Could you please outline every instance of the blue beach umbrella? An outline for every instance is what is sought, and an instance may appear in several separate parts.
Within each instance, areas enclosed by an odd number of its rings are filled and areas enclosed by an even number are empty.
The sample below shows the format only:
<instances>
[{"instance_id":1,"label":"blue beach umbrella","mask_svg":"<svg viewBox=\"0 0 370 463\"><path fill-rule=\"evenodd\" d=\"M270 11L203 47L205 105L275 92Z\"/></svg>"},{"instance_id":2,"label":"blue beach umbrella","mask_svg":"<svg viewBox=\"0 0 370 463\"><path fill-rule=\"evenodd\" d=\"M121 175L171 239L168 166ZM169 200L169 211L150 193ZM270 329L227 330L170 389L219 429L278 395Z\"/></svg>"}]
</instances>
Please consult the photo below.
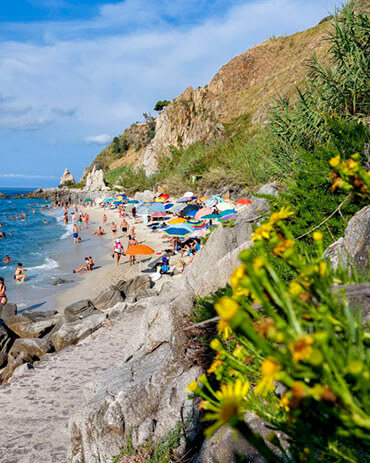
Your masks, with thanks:
<instances>
[{"instance_id":1,"label":"blue beach umbrella","mask_svg":"<svg viewBox=\"0 0 370 463\"><path fill-rule=\"evenodd\" d=\"M236 211L233 209L230 209L223 211L218 214L219 218L221 218L228 215L232 214L236 214Z\"/></svg>"},{"instance_id":2,"label":"blue beach umbrella","mask_svg":"<svg viewBox=\"0 0 370 463\"><path fill-rule=\"evenodd\" d=\"M218 219L222 217L221 215L215 214L208 214L204 216L203 215L202 219L207 220Z\"/></svg>"},{"instance_id":3,"label":"blue beach umbrella","mask_svg":"<svg viewBox=\"0 0 370 463\"><path fill-rule=\"evenodd\" d=\"M149 207L152 213L153 212L158 212L163 213L165 212L165 208L164 204L160 202L158 202L151 204Z\"/></svg>"},{"instance_id":4,"label":"blue beach umbrella","mask_svg":"<svg viewBox=\"0 0 370 463\"><path fill-rule=\"evenodd\" d=\"M237 218L237 214L233 213L228 214L224 215L221 218L221 220L226 220L224 221L235 219Z\"/></svg>"},{"instance_id":5,"label":"blue beach umbrella","mask_svg":"<svg viewBox=\"0 0 370 463\"><path fill-rule=\"evenodd\" d=\"M175 227L171 227L163 230L164 234L171 237L185 237L193 233L194 231L193 229L190 231L185 228L181 228L177 226Z\"/></svg>"},{"instance_id":6,"label":"blue beach umbrella","mask_svg":"<svg viewBox=\"0 0 370 463\"><path fill-rule=\"evenodd\" d=\"M175 205L171 203L163 205L165 206L165 210L169 210L170 209Z\"/></svg>"},{"instance_id":7,"label":"blue beach umbrella","mask_svg":"<svg viewBox=\"0 0 370 463\"><path fill-rule=\"evenodd\" d=\"M129 203L127 204L136 204L140 202L137 200L131 200L127 202Z\"/></svg>"}]
</instances>

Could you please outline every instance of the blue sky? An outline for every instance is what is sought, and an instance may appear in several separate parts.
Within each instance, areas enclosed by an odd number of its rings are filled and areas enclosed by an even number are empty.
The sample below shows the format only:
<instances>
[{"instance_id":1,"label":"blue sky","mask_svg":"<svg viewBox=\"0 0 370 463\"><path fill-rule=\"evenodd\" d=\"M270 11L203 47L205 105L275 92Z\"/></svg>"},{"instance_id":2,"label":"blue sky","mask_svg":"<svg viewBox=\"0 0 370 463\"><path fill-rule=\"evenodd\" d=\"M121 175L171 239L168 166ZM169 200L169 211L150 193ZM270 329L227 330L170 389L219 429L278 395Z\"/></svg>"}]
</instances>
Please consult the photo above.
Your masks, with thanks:
<instances>
[{"instance_id":1,"label":"blue sky","mask_svg":"<svg viewBox=\"0 0 370 463\"><path fill-rule=\"evenodd\" d=\"M110 140L132 123L142 119L142 113L151 111L158 99L172 99L190 85L194 87L205 85L220 67L236 55L273 35L289 34L315 25L340 2L333 0L163 0L159 1L147 0L2 0L0 21L0 186L55 186L66 166L79 179L84 169Z\"/></svg>"}]
</instances>

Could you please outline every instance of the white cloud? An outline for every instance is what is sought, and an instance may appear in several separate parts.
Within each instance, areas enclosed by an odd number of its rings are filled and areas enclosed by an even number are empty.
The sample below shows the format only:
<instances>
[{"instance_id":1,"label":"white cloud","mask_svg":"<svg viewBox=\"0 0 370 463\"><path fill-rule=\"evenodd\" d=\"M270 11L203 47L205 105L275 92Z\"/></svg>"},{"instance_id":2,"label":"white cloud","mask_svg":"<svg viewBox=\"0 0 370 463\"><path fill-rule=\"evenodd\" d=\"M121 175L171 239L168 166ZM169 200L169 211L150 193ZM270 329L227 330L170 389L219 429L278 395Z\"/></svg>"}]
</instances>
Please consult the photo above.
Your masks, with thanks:
<instances>
[{"instance_id":1,"label":"white cloud","mask_svg":"<svg viewBox=\"0 0 370 463\"><path fill-rule=\"evenodd\" d=\"M92 136L86 137L84 140L85 142L90 144L105 145L111 142L113 138L111 135L105 134L100 134L102 135Z\"/></svg>"}]
</instances>

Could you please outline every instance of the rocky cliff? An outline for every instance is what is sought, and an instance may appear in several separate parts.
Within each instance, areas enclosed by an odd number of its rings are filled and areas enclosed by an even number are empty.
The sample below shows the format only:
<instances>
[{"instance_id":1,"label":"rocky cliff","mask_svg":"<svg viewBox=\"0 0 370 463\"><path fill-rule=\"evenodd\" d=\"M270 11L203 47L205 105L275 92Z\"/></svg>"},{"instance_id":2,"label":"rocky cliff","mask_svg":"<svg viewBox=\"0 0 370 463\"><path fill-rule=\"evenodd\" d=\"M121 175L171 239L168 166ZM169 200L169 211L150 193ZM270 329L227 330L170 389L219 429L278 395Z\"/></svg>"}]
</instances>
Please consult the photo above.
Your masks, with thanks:
<instances>
[{"instance_id":1,"label":"rocky cliff","mask_svg":"<svg viewBox=\"0 0 370 463\"><path fill-rule=\"evenodd\" d=\"M208 85L194 89L190 87L166 106L153 123L135 124L128 129L109 146L101 152L85 172L83 180L95 164L107 170L126 165L143 166L147 175L155 172L158 166L158 158L169 151L171 147L187 147L199 141L208 142L214 138L223 136L225 126L240 116L250 114L252 125L260 125L264 123L268 109L275 97L282 93L289 95L293 93L296 84L302 83L306 70L306 62L315 51L319 58L326 60L327 43L323 40L328 28L326 20L314 28L285 37L272 38L235 57L217 72Z\"/></svg>"}]
</instances>

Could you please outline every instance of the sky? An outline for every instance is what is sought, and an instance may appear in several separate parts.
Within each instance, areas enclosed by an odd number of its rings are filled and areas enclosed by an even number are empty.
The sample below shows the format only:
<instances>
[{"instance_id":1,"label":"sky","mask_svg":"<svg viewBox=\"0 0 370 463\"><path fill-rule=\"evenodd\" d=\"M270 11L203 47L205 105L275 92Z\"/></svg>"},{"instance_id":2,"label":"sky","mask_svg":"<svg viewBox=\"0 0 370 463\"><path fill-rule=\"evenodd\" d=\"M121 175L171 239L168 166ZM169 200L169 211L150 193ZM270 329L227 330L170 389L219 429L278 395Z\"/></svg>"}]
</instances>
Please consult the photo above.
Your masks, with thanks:
<instances>
[{"instance_id":1,"label":"sky","mask_svg":"<svg viewBox=\"0 0 370 463\"><path fill-rule=\"evenodd\" d=\"M153 107L158 100L173 99L190 85L196 87L206 85L220 67L236 55L274 35L290 34L316 25L321 19L334 11L337 0L117 0L2 0L0 14L0 186L44 187L57 185L65 168L69 169L78 182L84 169L113 138L133 123L143 120L143 112L155 113Z\"/></svg>"}]
</instances>

